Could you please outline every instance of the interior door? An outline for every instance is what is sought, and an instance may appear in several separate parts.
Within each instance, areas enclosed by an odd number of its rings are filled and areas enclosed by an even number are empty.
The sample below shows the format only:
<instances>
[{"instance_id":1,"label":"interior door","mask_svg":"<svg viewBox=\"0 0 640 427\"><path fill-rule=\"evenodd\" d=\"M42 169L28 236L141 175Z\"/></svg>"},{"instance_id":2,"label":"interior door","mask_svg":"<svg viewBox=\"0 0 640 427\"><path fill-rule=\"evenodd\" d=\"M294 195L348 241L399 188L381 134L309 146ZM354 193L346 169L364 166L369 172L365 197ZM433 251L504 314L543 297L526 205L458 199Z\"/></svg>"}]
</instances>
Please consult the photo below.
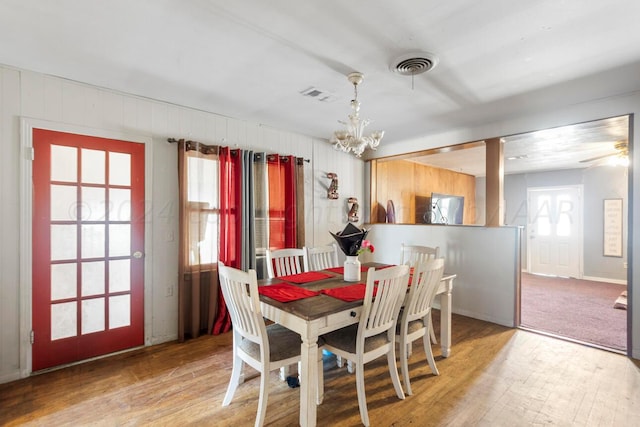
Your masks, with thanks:
<instances>
[{"instance_id":1,"label":"interior door","mask_svg":"<svg viewBox=\"0 0 640 427\"><path fill-rule=\"evenodd\" d=\"M33 174L33 234L32 301L33 323L32 370L35 371L141 345L144 341L143 321L144 267L144 144L38 129L33 130L34 153Z\"/></svg>"},{"instance_id":2,"label":"interior door","mask_svg":"<svg viewBox=\"0 0 640 427\"><path fill-rule=\"evenodd\" d=\"M582 186L571 186L569 187L557 187L528 189L528 238L529 272L536 274L581 278L582 228Z\"/></svg>"}]
</instances>

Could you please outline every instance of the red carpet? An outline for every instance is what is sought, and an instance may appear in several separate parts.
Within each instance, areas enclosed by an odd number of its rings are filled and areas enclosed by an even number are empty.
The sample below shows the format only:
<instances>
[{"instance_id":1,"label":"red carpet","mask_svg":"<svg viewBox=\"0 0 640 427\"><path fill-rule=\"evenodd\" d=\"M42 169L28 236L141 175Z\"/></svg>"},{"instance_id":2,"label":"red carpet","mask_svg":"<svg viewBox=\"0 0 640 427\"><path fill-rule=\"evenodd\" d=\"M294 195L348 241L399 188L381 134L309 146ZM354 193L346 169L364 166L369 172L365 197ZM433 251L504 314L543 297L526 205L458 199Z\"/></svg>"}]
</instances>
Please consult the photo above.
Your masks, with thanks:
<instances>
[{"instance_id":1,"label":"red carpet","mask_svg":"<svg viewBox=\"0 0 640 427\"><path fill-rule=\"evenodd\" d=\"M616 284L564 278L553 278L522 273L521 325L528 328L598 345L612 349L626 351L627 337L626 331L627 311L613 308L615 301L627 287Z\"/></svg>"}]
</instances>

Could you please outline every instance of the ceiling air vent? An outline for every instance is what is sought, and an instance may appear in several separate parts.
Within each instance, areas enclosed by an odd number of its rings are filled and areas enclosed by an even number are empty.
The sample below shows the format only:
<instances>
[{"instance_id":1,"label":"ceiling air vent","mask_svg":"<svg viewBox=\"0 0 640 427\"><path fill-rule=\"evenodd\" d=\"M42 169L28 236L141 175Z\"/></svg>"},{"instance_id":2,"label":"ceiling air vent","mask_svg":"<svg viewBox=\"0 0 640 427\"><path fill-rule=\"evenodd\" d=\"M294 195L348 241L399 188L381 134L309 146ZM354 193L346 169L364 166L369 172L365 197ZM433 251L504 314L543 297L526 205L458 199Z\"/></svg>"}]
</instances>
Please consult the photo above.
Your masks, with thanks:
<instances>
[{"instance_id":1,"label":"ceiling air vent","mask_svg":"<svg viewBox=\"0 0 640 427\"><path fill-rule=\"evenodd\" d=\"M407 53L394 58L390 65L390 69L395 73L408 76L412 76L432 70L438 64L438 58L433 54L426 52L410 52L412 53Z\"/></svg>"},{"instance_id":2,"label":"ceiling air vent","mask_svg":"<svg viewBox=\"0 0 640 427\"><path fill-rule=\"evenodd\" d=\"M336 101L337 97L331 93L314 87L310 87L300 92L303 96L315 99L321 102L331 102Z\"/></svg>"}]
</instances>

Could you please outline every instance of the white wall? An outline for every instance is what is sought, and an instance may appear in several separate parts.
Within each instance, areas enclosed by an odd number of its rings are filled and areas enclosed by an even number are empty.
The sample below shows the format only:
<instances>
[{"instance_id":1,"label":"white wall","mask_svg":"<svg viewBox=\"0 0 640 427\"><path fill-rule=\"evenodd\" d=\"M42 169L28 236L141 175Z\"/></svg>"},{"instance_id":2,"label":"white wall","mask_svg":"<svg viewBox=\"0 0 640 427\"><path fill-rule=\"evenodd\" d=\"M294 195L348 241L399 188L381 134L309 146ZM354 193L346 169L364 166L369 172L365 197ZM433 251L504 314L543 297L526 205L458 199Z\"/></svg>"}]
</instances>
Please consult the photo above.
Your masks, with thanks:
<instances>
[{"instance_id":1,"label":"white wall","mask_svg":"<svg viewBox=\"0 0 640 427\"><path fill-rule=\"evenodd\" d=\"M499 122L489 123L475 128L453 129L445 133L406 141L396 144L389 144L381 147L374 153L376 158L412 152L490 138L527 132L582 122L628 114L640 113L640 91L626 94L616 94L589 102L567 106L562 108L548 108L542 113L519 117L511 117ZM640 225L633 227L633 219L639 217L640 207L640 172L634 170L634 165L640 165L640 149L634 149L633 139L631 145L631 164L629 170L629 179L630 199L628 215L629 220L628 251L628 266L629 314L631 318L631 327L630 331L632 342L629 350L632 358L640 359L640 310L633 310L633 307L640 307L640 250L633 251L640 243ZM572 81L556 88L557 92L579 90ZM640 119L634 118L630 135L640 135Z\"/></svg>"},{"instance_id":2,"label":"white wall","mask_svg":"<svg viewBox=\"0 0 640 427\"><path fill-rule=\"evenodd\" d=\"M452 312L510 327L515 327L515 307L517 283L519 276L517 261L520 256L520 229L516 227L501 227L497 228L472 226L415 225L403 224L371 224L368 237L375 244L376 252L367 256L366 260L396 265L400 260L400 244L439 247L441 256L445 257L445 273L456 273L452 294Z\"/></svg>"},{"instance_id":3,"label":"white wall","mask_svg":"<svg viewBox=\"0 0 640 427\"><path fill-rule=\"evenodd\" d=\"M138 135L150 141L152 157L151 173L146 179L152 183L146 223L150 230L150 256L146 258L145 299L145 342L149 345L177 339L177 255L178 249L177 186L177 158L176 145L167 143L167 137L186 138L203 142L283 154L293 154L310 160L305 166L305 220L307 245L323 244L332 241L328 231L341 230L346 223L347 198L353 196L362 200L364 164L352 156L336 151L325 141L236 119L107 90L38 73L0 66L0 325L0 384L30 374L30 346L27 339L30 326L30 276L21 273L20 264L30 266L30 259L20 254L20 235L28 235L20 224L30 224L30 219L21 219L21 203L28 203L21 191L21 168L26 160L20 151L20 119L26 117L36 122L47 121L53 126L81 128L96 134ZM326 199L327 172L336 172L340 179L340 200ZM166 297L166 287L174 287L173 296Z\"/></svg>"}]
</instances>

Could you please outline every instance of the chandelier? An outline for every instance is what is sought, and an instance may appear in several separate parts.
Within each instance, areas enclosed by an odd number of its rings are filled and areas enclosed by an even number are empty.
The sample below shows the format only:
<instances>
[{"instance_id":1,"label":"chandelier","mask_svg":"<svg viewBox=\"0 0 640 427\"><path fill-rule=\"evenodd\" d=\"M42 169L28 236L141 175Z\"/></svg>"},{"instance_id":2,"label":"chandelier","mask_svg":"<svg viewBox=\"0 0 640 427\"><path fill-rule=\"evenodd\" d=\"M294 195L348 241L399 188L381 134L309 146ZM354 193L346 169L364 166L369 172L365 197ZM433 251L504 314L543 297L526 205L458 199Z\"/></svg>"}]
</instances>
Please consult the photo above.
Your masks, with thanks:
<instances>
[{"instance_id":1,"label":"chandelier","mask_svg":"<svg viewBox=\"0 0 640 427\"><path fill-rule=\"evenodd\" d=\"M336 150L340 150L346 152L353 152L355 156L360 157L367 147L375 151L383 137L385 131L373 131L370 136L364 136L364 130L370 121L359 117L360 103L357 99L357 86L363 81L364 75L358 72L353 72L348 75L348 80L354 85L354 98L350 103L352 111L348 116L348 121L338 121L347 127L343 130L335 131L330 140Z\"/></svg>"}]
</instances>

